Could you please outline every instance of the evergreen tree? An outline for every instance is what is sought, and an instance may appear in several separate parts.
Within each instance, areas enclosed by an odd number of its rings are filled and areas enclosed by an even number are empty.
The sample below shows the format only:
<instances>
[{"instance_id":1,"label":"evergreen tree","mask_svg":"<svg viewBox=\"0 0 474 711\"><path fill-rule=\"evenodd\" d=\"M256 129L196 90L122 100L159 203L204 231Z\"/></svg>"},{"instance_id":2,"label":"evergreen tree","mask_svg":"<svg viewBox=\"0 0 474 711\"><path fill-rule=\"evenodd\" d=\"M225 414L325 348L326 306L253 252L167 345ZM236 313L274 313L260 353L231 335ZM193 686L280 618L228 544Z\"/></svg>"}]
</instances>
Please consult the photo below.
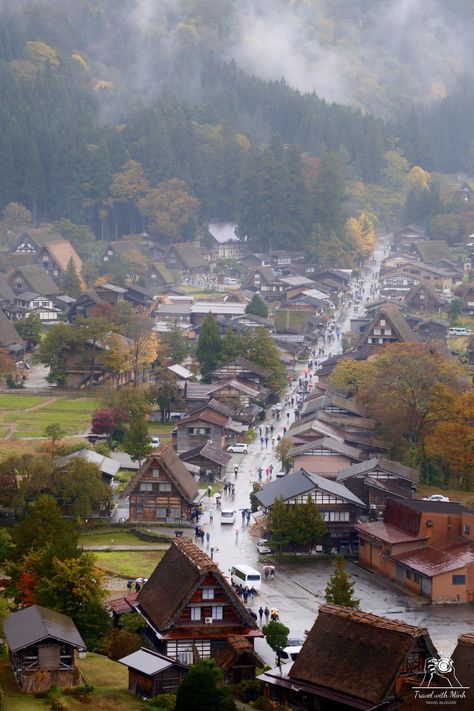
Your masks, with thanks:
<instances>
[{"instance_id":1,"label":"evergreen tree","mask_svg":"<svg viewBox=\"0 0 474 711\"><path fill-rule=\"evenodd\" d=\"M140 467L142 462L151 452L153 448L149 439L147 423L144 416L138 415L130 419L129 427L125 434L123 442L123 449L130 455L132 459L137 460Z\"/></svg>"},{"instance_id":2,"label":"evergreen tree","mask_svg":"<svg viewBox=\"0 0 474 711\"><path fill-rule=\"evenodd\" d=\"M236 711L236 705L230 694L230 690L223 683L223 672L214 660L204 659L195 664L185 676L178 689L175 711Z\"/></svg>"},{"instance_id":3,"label":"evergreen tree","mask_svg":"<svg viewBox=\"0 0 474 711\"><path fill-rule=\"evenodd\" d=\"M280 393L287 381L285 369L281 361L279 352L267 329L263 328L257 328L248 336L245 356L270 372L265 384L275 393Z\"/></svg>"},{"instance_id":4,"label":"evergreen tree","mask_svg":"<svg viewBox=\"0 0 474 711\"><path fill-rule=\"evenodd\" d=\"M328 582L325 590L324 597L326 602L356 609L358 609L360 601L353 597L354 587L355 583L352 581L352 577L345 571L345 559L341 556L336 556L336 567L331 577Z\"/></svg>"},{"instance_id":5,"label":"evergreen tree","mask_svg":"<svg viewBox=\"0 0 474 711\"><path fill-rule=\"evenodd\" d=\"M66 272L63 279L63 287L64 293L71 297L76 299L80 296L81 290L81 284L80 279L77 273L72 257L68 261Z\"/></svg>"},{"instance_id":6,"label":"evergreen tree","mask_svg":"<svg viewBox=\"0 0 474 711\"><path fill-rule=\"evenodd\" d=\"M222 350L222 343L217 323L215 318L210 312L206 317L202 325L197 345L196 356L201 368L201 373L205 378L219 363Z\"/></svg>"},{"instance_id":7,"label":"evergreen tree","mask_svg":"<svg viewBox=\"0 0 474 711\"><path fill-rule=\"evenodd\" d=\"M265 303L257 292L245 309L245 313L255 315L264 318L268 318L268 309Z\"/></svg>"}]
</instances>

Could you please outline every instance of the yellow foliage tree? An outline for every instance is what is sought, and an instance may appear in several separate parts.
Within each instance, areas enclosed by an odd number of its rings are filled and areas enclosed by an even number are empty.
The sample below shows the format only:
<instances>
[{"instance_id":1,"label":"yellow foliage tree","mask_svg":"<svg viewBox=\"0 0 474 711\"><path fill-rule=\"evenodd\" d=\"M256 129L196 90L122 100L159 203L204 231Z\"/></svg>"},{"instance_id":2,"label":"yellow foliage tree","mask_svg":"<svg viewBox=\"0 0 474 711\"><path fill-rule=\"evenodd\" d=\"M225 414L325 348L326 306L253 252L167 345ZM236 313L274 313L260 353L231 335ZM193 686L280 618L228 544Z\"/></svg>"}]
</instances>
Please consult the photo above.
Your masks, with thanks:
<instances>
[{"instance_id":1,"label":"yellow foliage tree","mask_svg":"<svg viewBox=\"0 0 474 711\"><path fill-rule=\"evenodd\" d=\"M407 179L408 188L411 189L415 187L421 188L425 190L429 190L431 181L431 177L430 173L426 171L417 165L412 167L408 174Z\"/></svg>"},{"instance_id":2,"label":"yellow foliage tree","mask_svg":"<svg viewBox=\"0 0 474 711\"><path fill-rule=\"evenodd\" d=\"M52 67L57 68L59 67L60 63L55 49L44 43L39 41L27 41L26 46L29 54L33 61L40 64L45 64L48 62Z\"/></svg>"}]
</instances>

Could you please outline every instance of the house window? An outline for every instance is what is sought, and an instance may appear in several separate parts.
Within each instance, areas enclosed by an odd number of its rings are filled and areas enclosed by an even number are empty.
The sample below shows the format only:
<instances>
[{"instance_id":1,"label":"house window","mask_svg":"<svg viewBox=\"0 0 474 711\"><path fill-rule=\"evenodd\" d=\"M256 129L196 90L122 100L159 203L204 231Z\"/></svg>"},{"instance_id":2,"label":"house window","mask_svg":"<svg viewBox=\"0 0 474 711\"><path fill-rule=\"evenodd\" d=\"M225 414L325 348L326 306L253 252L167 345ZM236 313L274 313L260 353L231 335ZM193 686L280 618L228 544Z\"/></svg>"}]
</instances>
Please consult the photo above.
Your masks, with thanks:
<instances>
[{"instance_id":1,"label":"house window","mask_svg":"<svg viewBox=\"0 0 474 711\"><path fill-rule=\"evenodd\" d=\"M160 493L169 492L171 492L171 483L169 482L160 482L159 485L159 489Z\"/></svg>"},{"instance_id":2,"label":"house window","mask_svg":"<svg viewBox=\"0 0 474 711\"><path fill-rule=\"evenodd\" d=\"M406 578L410 580L412 579L412 571L407 569L406 570Z\"/></svg>"},{"instance_id":3,"label":"house window","mask_svg":"<svg viewBox=\"0 0 474 711\"><path fill-rule=\"evenodd\" d=\"M136 513L139 514L143 513L143 504L141 503L137 503L136 506Z\"/></svg>"},{"instance_id":4,"label":"house window","mask_svg":"<svg viewBox=\"0 0 474 711\"><path fill-rule=\"evenodd\" d=\"M155 510L155 518L160 519L164 519L167 517L166 514L166 508L164 507L157 507Z\"/></svg>"},{"instance_id":5,"label":"house window","mask_svg":"<svg viewBox=\"0 0 474 711\"><path fill-rule=\"evenodd\" d=\"M152 471L152 476L155 477L159 477L160 473L160 469L156 468L153 468Z\"/></svg>"},{"instance_id":6,"label":"house window","mask_svg":"<svg viewBox=\"0 0 474 711\"><path fill-rule=\"evenodd\" d=\"M414 582L418 584L421 582L421 575L418 573L414 573Z\"/></svg>"},{"instance_id":7,"label":"house window","mask_svg":"<svg viewBox=\"0 0 474 711\"><path fill-rule=\"evenodd\" d=\"M464 575L453 575L452 578L452 585L465 585L466 581L466 576Z\"/></svg>"},{"instance_id":8,"label":"house window","mask_svg":"<svg viewBox=\"0 0 474 711\"><path fill-rule=\"evenodd\" d=\"M143 492L150 492L153 490L153 486L152 482L141 482L140 485L140 491Z\"/></svg>"},{"instance_id":9,"label":"house window","mask_svg":"<svg viewBox=\"0 0 474 711\"><path fill-rule=\"evenodd\" d=\"M463 528L463 532L468 535L470 534L470 526L466 524L464 524Z\"/></svg>"},{"instance_id":10,"label":"house window","mask_svg":"<svg viewBox=\"0 0 474 711\"><path fill-rule=\"evenodd\" d=\"M373 330L374 335L378 335L377 336L381 335L381 329L379 328L374 328L374 332Z\"/></svg>"},{"instance_id":11,"label":"house window","mask_svg":"<svg viewBox=\"0 0 474 711\"><path fill-rule=\"evenodd\" d=\"M170 512L170 518L177 520L181 519L181 509L178 507L173 507L169 510Z\"/></svg>"},{"instance_id":12,"label":"house window","mask_svg":"<svg viewBox=\"0 0 474 711\"><path fill-rule=\"evenodd\" d=\"M191 619L193 621L200 621L201 619L201 607L192 607L191 609L190 607Z\"/></svg>"},{"instance_id":13,"label":"house window","mask_svg":"<svg viewBox=\"0 0 474 711\"><path fill-rule=\"evenodd\" d=\"M214 589L212 588L203 588L202 591L202 599L205 600L213 600L214 598Z\"/></svg>"},{"instance_id":14,"label":"house window","mask_svg":"<svg viewBox=\"0 0 474 711\"><path fill-rule=\"evenodd\" d=\"M212 618L215 620L222 620L223 618L223 606L212 606Z\"/></svg>"},{"instance_id":15,"label":"house window","mask_svg":"<svg viewBox=\"0 0 474 711\"><path fill-rule=\"evenodd\" d=\"M386 328L385 331L385 335L388 336L392 335L392 332L390 328Z\"/></svg>"},{"instance_id":16,"label":"house window","mask_svg":"<svg viewBox=\"0 0 474 711\"><path fill-rule=\"evenodd\" d=\"M381 319L379 323L381 327L382 326L385 326L386 324L386 323L385 319Z\"/></svg>"}]
</instances>

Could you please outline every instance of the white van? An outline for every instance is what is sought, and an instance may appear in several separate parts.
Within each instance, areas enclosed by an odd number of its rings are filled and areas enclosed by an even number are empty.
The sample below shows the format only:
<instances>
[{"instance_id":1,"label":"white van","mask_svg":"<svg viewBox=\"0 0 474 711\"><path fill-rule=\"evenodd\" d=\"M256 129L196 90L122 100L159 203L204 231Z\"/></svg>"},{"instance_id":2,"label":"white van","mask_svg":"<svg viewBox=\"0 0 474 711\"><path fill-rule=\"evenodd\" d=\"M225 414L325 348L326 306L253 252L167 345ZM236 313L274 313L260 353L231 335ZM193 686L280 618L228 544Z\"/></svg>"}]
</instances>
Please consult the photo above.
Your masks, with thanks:
<instances>
[{"instance_id":1,"label":"white van","mask_svg":"<svg viewBox=\"0 0 474 711\"><path fill-rule=\"evenodd\" d=\"M230 570L232 584L236 586L242 585L242 587L255 588L255 590L261 590L261 575L258 571L247 565L242 563L238 563L233 565Z\"/></svg>"},{"instance_id":2,"label":"white van","mask_svg":"<svg viewBox=\"0 0 474 711\"><path fill-rule=\"evenodd\" d=\"M464 327L452 327L448 329L448 335L465 336L471 335L472 333L471 329L468 329Z\"/></svg>"},{"instance_id":3,"label":"white van","mask_svg":"<svg viewBox=\"0 0 474 711\"><path fill-rule=\"evenodd\" d=\"M235 524L236 520L236 513L234 509L221 508L221 513L221 521L220 519L221 524Z\"/></svg>"}]
</instances>

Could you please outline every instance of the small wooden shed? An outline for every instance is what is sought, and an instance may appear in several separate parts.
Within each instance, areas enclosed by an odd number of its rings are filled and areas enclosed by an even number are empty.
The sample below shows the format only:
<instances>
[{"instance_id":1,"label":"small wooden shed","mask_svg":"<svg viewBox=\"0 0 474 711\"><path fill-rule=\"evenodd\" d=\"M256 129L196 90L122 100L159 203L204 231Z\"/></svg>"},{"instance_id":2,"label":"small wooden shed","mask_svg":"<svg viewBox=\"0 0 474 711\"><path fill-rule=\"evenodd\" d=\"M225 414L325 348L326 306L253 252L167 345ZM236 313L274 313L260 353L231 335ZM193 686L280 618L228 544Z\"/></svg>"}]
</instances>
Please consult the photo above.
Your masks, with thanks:
<instances>
[{"instance_id":1,"label":"small wooden shed","mask_svg":"<svg viewBox=\"0 0 474 711\"><path fill-rule=\"evenodd\" d=\"M174 693L178 688L189 667L167 656L145 648L141 649L119 660L119 662L127 666L129 671L129 693L141 697L152 698L161 693Z\"/></svg>"},{"instance_id":2,"label":"small wooden shed","mask_svg":"<svg viewBox=\"0 0 474 711\"><path fill-rule=\"evenodd\" d=\"M72 619L67 616L37 605L33 605L10 615L4 624L4 632L10 651L10 659L14 674L21 689L27 693L35 693L47 691L53 683L63 688L80 684L81 680L80 670L77 664L77 653L87 648Z\"/></svg>"}]
</instances>

